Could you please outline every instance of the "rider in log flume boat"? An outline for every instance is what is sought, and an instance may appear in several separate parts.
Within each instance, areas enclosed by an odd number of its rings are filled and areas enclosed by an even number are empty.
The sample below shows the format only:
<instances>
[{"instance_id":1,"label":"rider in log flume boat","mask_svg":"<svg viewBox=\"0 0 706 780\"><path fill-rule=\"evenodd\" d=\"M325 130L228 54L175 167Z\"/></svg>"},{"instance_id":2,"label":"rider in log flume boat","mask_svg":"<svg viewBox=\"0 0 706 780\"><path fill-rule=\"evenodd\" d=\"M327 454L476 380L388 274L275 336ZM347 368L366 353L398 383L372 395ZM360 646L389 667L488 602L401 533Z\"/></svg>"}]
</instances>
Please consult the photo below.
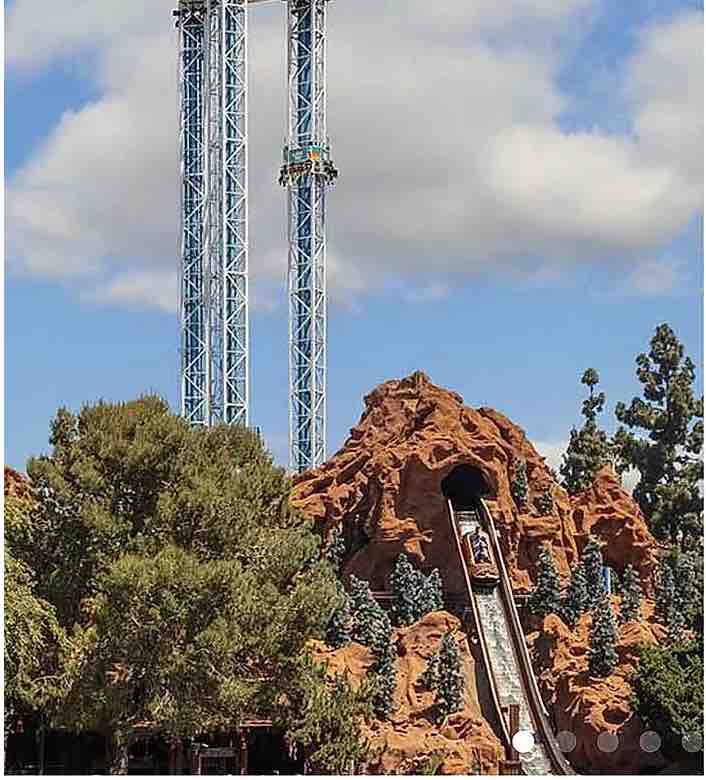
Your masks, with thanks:
<instances>
[{"instance_id":1,"label":"rider in log flume boat","mask_svg":"<svg viewBox=\"0 0 706 780\"><path fill-rule=\"evenodd\" d=\"M466 537L469 542L469 573L472 583L482 586L489 587L496 586L499 581L499 573L497 567L491 558L489 542L485 531L481 527L480 522L476 522L471 528ZM479 519L482 515L476 508L475 517Z\"/></svg>"}]
</instances>

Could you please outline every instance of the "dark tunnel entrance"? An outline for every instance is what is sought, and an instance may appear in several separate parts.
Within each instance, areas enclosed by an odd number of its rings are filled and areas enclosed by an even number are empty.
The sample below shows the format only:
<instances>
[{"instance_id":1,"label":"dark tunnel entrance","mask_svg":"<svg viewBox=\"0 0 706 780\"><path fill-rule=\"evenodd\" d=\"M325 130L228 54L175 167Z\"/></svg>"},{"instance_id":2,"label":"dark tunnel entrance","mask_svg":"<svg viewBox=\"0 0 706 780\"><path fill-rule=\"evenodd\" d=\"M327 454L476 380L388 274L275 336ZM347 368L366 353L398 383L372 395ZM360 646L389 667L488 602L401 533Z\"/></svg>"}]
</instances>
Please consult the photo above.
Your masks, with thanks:
<instances>
[{"instance_id":1,"label":"dark tunnel entrance","mask_svg":"<svg viewBox=\"0 0 706 780\"><path fill-rule=\"evenodd\" d=\"M459 464L442 480L441 487L443 495L451 501L452 506L455 511L469 511L475 509L479 498L490 495L490 488L486 479L479 468L466 464Z\"/></svg>"}]
</instances>

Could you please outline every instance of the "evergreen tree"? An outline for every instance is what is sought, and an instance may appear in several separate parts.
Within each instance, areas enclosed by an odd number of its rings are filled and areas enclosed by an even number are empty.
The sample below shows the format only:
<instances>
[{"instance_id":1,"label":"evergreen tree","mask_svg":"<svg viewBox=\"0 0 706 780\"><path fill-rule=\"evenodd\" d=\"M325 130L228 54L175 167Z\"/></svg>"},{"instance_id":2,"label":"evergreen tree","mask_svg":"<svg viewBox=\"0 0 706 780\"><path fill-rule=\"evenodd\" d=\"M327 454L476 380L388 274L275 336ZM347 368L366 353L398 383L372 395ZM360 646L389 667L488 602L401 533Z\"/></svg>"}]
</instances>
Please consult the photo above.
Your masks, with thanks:
<instances>
[{"instance_id":1,"label":"evergreen tree","mask_svg":"<svg viewBox=\"0 0 706 780\"><path fill-rule=\"evenodd\" d=\"M686 546L690 537L700 537L703 529L703 505L699 487L703 477L703 397L696 397L694 391L696 369L690 358L684 356L684 348L668 324L659 325L650 343L650 352L637 357L637 377L643 388L643 398L635 397L629 405L617 403L615 416L627 427L620 427L613 439L620 473L634 467L639 473L639 480L632 494L646 517L652 532L657 538Z\"/></svg>"},{"instance_id":2,"label":"evergreen tree","mask_svg":"<svg viewBox=\"0 0 706 780\"><path fill-rule=\"evenodd\" d=\"M353 617L351 640L372 648L375 644L381 632L381 628L389 619L383 609L373 597L368 583L351 575L349 591L350 606Z\"/></svg>"},{"instance_id":3,"label":"evergreen tree","mask_svg":"<svg viewBox=\"0 0 706 780\"><path fill-rule=\"evenodd\" d=\"M428 577L422 572L414 568L405 554L401 553L396 562L391 575L391 586L393 598L392 613L393 623L398 626L407 626L420 619L429 612L442 610L444 606L443 601L443 589L440 575L437 569L433 570Z\"/></svg>"},{"instance_id":4,"label":"evergreen tree","mask_svg":"<svg viewBox=\"0 0 706 780\"><path fill-rule=\"evenodd\" d=\"M421 597L421 612L423 616L431 612L444 610L443 586L439 570L435 568L428 577L424 578Z\"/></svg>"},{"instance_id":5,"label":"evergreen tree","mask_svg":"<svg viewBox=\"0 0 706 780\"><path fill-rule=\"evenodd\" d=\"M573 571L571 580L565 596L561 606L561 615L565 622L572 628L574 627L583 613L587 611L589 604L589 598L587 590L585 571L583 565L578 565Z\"/></svg>"},{"instance_id":6,"label":"evergreen tree","mask_svg":"<svg viewBox=\"0 0 706 780\"><path fill-rule=\"evenodd\" d=\"M641 603L643 596L639 575L630 563L624 570L620 616L621 623L624 623L638 618Z\"/></svg>"},{"instance_id":7,"label":"evergreen tree","mask_svg":"<svg viewBox=\"0 0 706 780\"><path fill-rule=\"evenodd\" d=\"M529 490L526 463L524 460L516 460L514 470L511 482L511 492L517 506L521 510L525 508L527 502Z\"/></svg>"},{"instance_id":8,"label":"evergreen tree","mask_svg":"<svg viewBox=\"0 0 706 780\"><path fill-rule=\"evenodd\" d=\"M537 496L534 502L536 510L542 515L548 515L552 513L554 506L554 501L550 490L545 490Z\"/></svg>"},{"instance_id":9,"label":"evergreen tree","mask_svg":"<svg viewBox=\"0 0 706 780\"><path fill-rule=\"evenodd\" d=\"M351 599L340 584L341 583L337 583L338 596L340 601L339 605L333 613L326 632L326 641L333 648L343 647L352 641L353 627L353 612L351 606Z\"/></svg>"},{"instance_id":10,"label":"evergreen tree","mask_svg":"<svg viewBox=\"0 0 706 780\"><path fill-rule=\"evenodd\" d=\"M599 601L605 591L603 577L603 559L600 547L596 539L590 538L584 549L581 562L585 575L589 604L591 608Z\"/></svg>"},{"instance_id":11,"label":"evergreen tree","mask_svg":"<svg viewBox=\"0 0 706 780\"><path fill-rule=\"evenodd\" d=\"M423 579L418 575L420 574L413 566L405 553L401 553L398 557L392 572L390 581L393 599L392 614L395 625L400 626L410 625L420 617Z\"/></svg>"},{"instance_id":12,"label":"evergreen tree","mask_svg":"<svg viewBox=\"0 0 706 780\"><path fill-rule=\"evenodd\" d=\"M563 480L563 485L570 494L574 495L588 488L592 483L598 471L604 466L611 463L611 446L607 433L598 426L597 417L603 410L605 403L605 393L596 394L595 389L599 382L599 375L595 369L589 368L582 374L581 382L589 388L589 397L583 401L582 411L585 421L581 429L571 429L570 440L560 470Z\"/></svg>"},{"instance_id":13,"label":"evergreen tree","mask_svg":"<svg viewBox=\"0 0 706 780\"><path fill-rule=\"evenodd\" d=\"M394 694L396 687L396 663L397 655L392 626L387 614L383 613L384 617L379 624L379 628L371 648L375 656L375 662L371 669L375 692L373 698L374 713L381 719L387 719L394 710Z\"/></svg>"},{"instance_id":14,"label":"evergreen tree","mask_svg":"<svg viewBox=\"0 0 706 780\"><path fill-rule=\"evenodd\" d=\"M603 591L601 597L592 609L592 622L589 643L589 671L592 676L601 677L606 677L611 674L618 662L618 656L616 651L617 637L617 630L614 617L609 598Z\"/></svg>"},{"instance_id":15,"label":"evergreen tree","mask_svg":"<svg viewBox=\"0 0 706 780\"><path fill-rule=\"evenodd\" d=\"M655 597L656 609L656 615L668 629L668 640L670 644L678 643L682 640L685 626L685 618L682 605L680 603L675 585L674 571L668 558L662 558L659 564Z\"/></svg>"},{"instance_id":16,"label":"evergreen tree","mask_svg":"<svg viewBox=\"0 0 706 780\"><path fill-rule=\"evenodd\" d=\"M331 565L337 576L341 575L346 553L346 548L344 536L341 526L336 526L330 533L329 538L324 548L324 557Z\"/></svg>"},{"instance_id":17,"label":"evergreen tree","mask_svg":"<svg viewBox=\"0 0 706 780\"><path fill-rule=\"evenodd\" d=\"M463 705L463 695L465 683L461 668L460 656L457 644L450 631L443 637L438 651L430 659L422 679L423 684L427 686L435 695L435 712L438 722L442 721L449 715L460 710Z\"/></svg>"},{"instance_id":18,"label":"evergreen tree","mask_svg":"<svg viewBox=\"0 0 706 780\"><path fill-rule=\"evenodd\" d=\"M538 562L536 585L529 598L528 606L532 614L543 616L553 613L558 615L561 610L561 589L560 580L550 547L545 547L540 554Z\"/></svg>"},{"instance_id":19,"label":"evergreen tree","mask_svg":"<svg viewBox=\"0 0 706 780\"><path fill-rule=\"evenodd\" d=\"M674 574L676 606L683 616L685 626L692 626L696 631L704 632L699 617L703 615L703 558L695 551L683 552L677 548L672 552Z\"/></svg>"}]
</instances>

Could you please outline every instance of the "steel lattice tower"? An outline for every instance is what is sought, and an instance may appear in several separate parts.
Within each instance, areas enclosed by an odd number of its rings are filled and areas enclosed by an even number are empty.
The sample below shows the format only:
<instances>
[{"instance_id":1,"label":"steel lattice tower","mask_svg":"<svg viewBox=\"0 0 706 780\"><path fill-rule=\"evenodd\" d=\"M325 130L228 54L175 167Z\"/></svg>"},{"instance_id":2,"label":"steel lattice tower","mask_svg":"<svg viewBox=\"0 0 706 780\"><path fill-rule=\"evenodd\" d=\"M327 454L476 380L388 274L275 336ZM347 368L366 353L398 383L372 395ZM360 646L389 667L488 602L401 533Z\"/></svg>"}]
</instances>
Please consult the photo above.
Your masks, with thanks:
<instances>
[{"instance_id":1,"label":"steel lattice tower","mask_svg":"<svg viewBox=\"0 0 706 780\"><path fill-rule=\"evenodd\" d=\"M182 177L182 248L180 290L181 330L181 412L188 421L202 426L219 422L248 424L249 390L248 251L247 106L247 0L181 0L175 14L179 31L180 105Z\"/></svg>"},{"instance_id":2,"label":"steel lattice tower","mask_svg":"<svg viewBox=\"0 0 706 780\"><path fill-rule=\"evenodd\" d=\"M287 0L288 131L279 183L288 189L289 370L289 427L290 467L299 472L320 465L325 459L326 429L326 235L325 231L326 191L335 181L337 172L331 160L326 121L326 22L327 0Z\"/></svg>"}]
</instances>

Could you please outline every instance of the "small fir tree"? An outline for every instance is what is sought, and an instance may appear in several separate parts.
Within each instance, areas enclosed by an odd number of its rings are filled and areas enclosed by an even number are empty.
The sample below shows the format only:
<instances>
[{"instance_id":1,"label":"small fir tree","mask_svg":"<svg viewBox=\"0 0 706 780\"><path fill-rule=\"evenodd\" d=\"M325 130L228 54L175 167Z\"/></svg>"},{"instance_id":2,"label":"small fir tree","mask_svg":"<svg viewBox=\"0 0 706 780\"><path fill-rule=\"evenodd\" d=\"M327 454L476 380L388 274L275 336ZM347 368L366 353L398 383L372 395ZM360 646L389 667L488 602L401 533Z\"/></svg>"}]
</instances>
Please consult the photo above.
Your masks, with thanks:
<instances>
[{"instance_id":1,"label":"small fir tree","mask_svg":"<svg viewBox=\"0 0 706 780\"><path fill-rule=\"evenodd\" d=\"M565 622L572 628L574 627L583 613L587 611L589 603L589 598L587 589L585 572L583 566L579 565L574 569L570 583L562 603L561 610L561 615Z\"/></svg>"},{"instance_id":2,"label":"small fir tree","mask_svg":"<svg viewBox=\"0 0 706 780\"><path fill-rule=\"evenodd\" d=\"M394 623L398 626L407 626L418 620L422 598L422 582L418 572L412 565L406 554L402 553L398 557L392 572L390 581L393 599L392 610L391 610Z\"/></svg>"},{"instance_id":3,"label":"small fir tree","mask_svg":"<svg viewBox=\"0 0 706 780\"><path fill-rule=\"evenodd\" d=\"M352 640L371 648L375 645L381 633L384 629L385 621L390 622L385 612L372 595L368 583L351 575L349 592L351 612L353 616L351 636Z\"/></svg>"},{"instance_id":4,"label":"small fir tree","mask_svg":"<svg viewBox=\"0 0 706 780\"><path fill-rule=\"evenodd\" d=\"M397 560L391 576L391 587L393 596L392 615L394 624L398 626L407 626L420 619L426 614L443 609L443 591L441 578L437 568L427 577L420 571L414 568L406 555L402 552Z\"/></svg>"},{"instance_id":5,"label":"small fir tree","mask_svg":"<svg viewBox=\"0 0 706 780\"><path fill-rule=\"evenodd\" d=\"M525 460L518 460L515 464L514 471L511 483L511 489L512 495L518 508L522 510L526 507L529 489L526 464Z\"/></svg>"},{"instance_id":6,"label":"small fir tree","mask_svg":"<svg viewBox=\"0 0 706 780\"><path fill-rule=\"evenodd\" d=\"M677 644L683 640L686 622L682 606L679 601L675 584L674 572L668 559L663 558L660 562L658 572L657 585L655 597L657 616L666 627L668 631L667 639L669 644Z\"/></svg>"},{"instance_id":7,"label":"small fir tree","mask_svg":"<svg viewBox=\"0 0 706 780\"><path fill-rule=\"evenodd\" d=\"M570 440L560 470L563 480L563 485L570 494L574 495L588 488L593 482L598 471L604 466L611 463L611 445L608 435L598 427L597 417L603 410L605 403L605 393L595 393L595 388L600 382L596 369L588 368L583 375L580 381L589 388L589 397L583 401L582 414L586 420L581 430L571 429Z\"/></svg>"},{"instance_id":8,"label":"small fir tree","mask_svg":"<svg viewBox=\"0 0 706 780\"><path fill-rule=\"evenodd\" d=\"M383 613L384 616L380 623L371 648L375 656L375 661L371 670L375 692L373 698L374 711L378 718L387 719L394 710L394 694L396 686L396 662L397 654L393 636L393 629L387 613Z\"/></svg>"},{"instance_id":9,"label":"small fir tree","mask_svg":"<svg viewBox=\"0 0 706 780\"><path fill-rule=\"evenodd\" d=\"M326 641L333 648L339 648L349 644L352 640L354 622L353 613L351 605L351 599L339 583L337 589L340 600L340 604L333 613L328 625L326 633Z\"/></svg>"},{"instance_id":10,"label":"small fir tree","mask_svg":"<svg viewBox=\"0 0 706 780\"><path fill-rule=\"evenodd\" d=\"M542 617L552 613L558 614L561 609L561 587L559 577L551 550L546 546L540 554L538 563L536 587L530 595L528 605L531 613Z\"/></svg>"},{"instance_id":11,"label":"small fir tree","mask_svg":"<svg viewBox=\"0 0 706 780\"><path fill-rule=\"evenodd\" d=\"M443 586L439 570L434 568L428 577L424 578L422 589L421 608L422 606L422 616L432 612L444 610Z\"/></svg>"},{"instance_id":12,"label":"small fir tree","mask_svg":"<svg viewBox=\"0 0 706 780\"><path fill-rule=\"evenodd\" d=\"M331 565L337 576L341 575L346 553L346 547L343 532L341 526L336 526L330 533L328 540L324 548L324 557Z\"/></svg>"},{"instance_id":13,"label":"small fir tree","mask_svg":"<svg viewBox=\"0 0 706 780\"><path fill-rule=\"evenodd\" d=\"M618 656L616 651L617 635L617 630L614 617L609 598L603 591L600 598L592 610L592 621L589 644L589 671L592 676L599 677L606 677L611 674L618 662Z\"/></svg>"},{"instance_id":14,"label":"small fir tree","mask_svg":"<svg viewBox=\"0 0 706 780\"><path fill-rule=\"evenodd\" d=\"M676 548L673 553L675 559L673 567L674 571L675 593L676 605L683 617L685 625L700 622L696 619L703 606L703 562L699 557L696 551L683 552Z\"/></svg>"},{"instance_id":15,"label":"small fir tree","mask_svg":"<svg viewBox=\"0 0 706 780\"><path fill-rule=\"evenodd\" d=\"M599 600L605 592L603 576L603 559L600 547L598 543L595 539L591 538L586 545L583 552L581 563L584 570L589 603L589 607L593 607Z\"/></svg>"},{"instance_id":16,"label":"small fir tree","mask_svg":"<svg viewBox=\"0 0 706 780\"><path fill-rule=\"evenodd\" d=\"M449 715L462 709L465 682L462 674L460 656L457 644L450 631L443 637L438 651L430 659L422 679L423 684L435 694L435 713L437 721L441 722Z\"/></svg>"},{"instance_id":17,"label":"small fir tree","mask_svg":"<svg viewBox=\"0 0 706 780\"><path fill-rule=\"evenodd\" d=\"M623 578L621 608L620 611L620 621L623 623L638 619L641 602L643 595L639 576L633 566L630 563L625 569Z\"/></svg>"},{"instance_id":18,"label":"small fir tree","mask_svg":"<svg viewBox=\"0 0 706 780\"><path fill-rule=\"evenodd\" d=\"M537 496L534 502L537 511L542 515L547 515L552 513L554 506L554 501L550 490L546 490Z\"/></svg>"}]
</instances>

